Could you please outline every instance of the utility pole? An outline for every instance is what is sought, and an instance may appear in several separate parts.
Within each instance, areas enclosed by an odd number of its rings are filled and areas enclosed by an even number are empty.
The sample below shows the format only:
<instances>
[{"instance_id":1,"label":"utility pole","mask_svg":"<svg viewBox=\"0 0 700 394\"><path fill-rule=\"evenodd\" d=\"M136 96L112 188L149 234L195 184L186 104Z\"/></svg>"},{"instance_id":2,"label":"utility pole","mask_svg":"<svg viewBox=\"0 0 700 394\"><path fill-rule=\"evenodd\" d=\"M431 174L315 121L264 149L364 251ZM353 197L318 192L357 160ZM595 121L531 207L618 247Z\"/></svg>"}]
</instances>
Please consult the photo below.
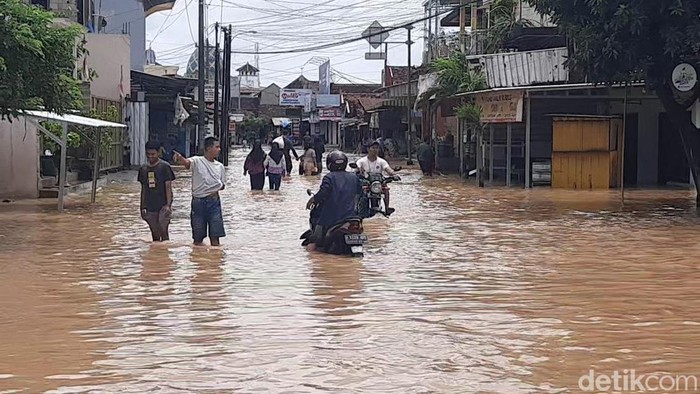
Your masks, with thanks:
<instances>
[{"instance_id":1,"label":"utility pole","mask_svg":"<svg viewBox=\"0 0 700 394\"><path fill-rule=\"evenodd\" d=\"M205 102L204 98L205 82L205 31L204 18L205 0L199 0L199 10L198 14L199 26L198 67L198 123L197 142L200 153L204 153L205 119Z\"/></svg>"},{"instance_id":2,"label":"utility pole","mask_svg":"<svg viewBox=\"0 0 700 394\"><path fill-rule=\"evenodd\" d=\"M219 104L219 100L220 72L220 59L219 36L219 25L218 21L215 25L215 65L214 88L214 135L221 139L222 138L221 129L221 124L220 119L218 115L221 108Z\"/></svg>"},{"instance_id":3,"label":"utility pole","mask_svg":"<svg viewBox=\"0 0 700 394\"><path fill-rule=\"evenodd\" d=\"M231 83L230 79L231 61L231 47L232 29L230 25L229 28L222 28L224 34L223 41L224 48L223 49L224 54L223 59L222 71L223 75L222 109L221 116L221 136L222 154L221 161L225 166L229 165L230 142L229 133L229 116L231 104Z\"/></svg>"},{"instance_id":4,"label":"utility pole","mask_svg":"<svg viewBox=\"0 0 700 394\"><path fill-rule=\"evenodd\" d=\"M413 28L412 24L406 26L408 37L408 39L406 43L408 48L408 72L407 95L407 146L408 154L407 165L413 165L412 154L412 135L413 121L412 117L413 113L412 102L412 93L411 89L412 79L412 69L411 48L413 43L411 39L411 32Z\"/></svg>"}]
</instances>

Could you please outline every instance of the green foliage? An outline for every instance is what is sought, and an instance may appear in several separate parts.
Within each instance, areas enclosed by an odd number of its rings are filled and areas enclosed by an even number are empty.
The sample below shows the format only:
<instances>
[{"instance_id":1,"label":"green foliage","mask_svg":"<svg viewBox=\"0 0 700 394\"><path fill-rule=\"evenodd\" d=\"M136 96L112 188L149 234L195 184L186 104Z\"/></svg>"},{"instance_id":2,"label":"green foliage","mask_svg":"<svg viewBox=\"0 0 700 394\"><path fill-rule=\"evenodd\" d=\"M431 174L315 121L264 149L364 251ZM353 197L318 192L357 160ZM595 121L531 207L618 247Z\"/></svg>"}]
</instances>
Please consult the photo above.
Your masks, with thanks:
<instances>
[{"instance_id":1,"label":"green foliage","mask_svg":"<svg viewBox=\"0 0 700 394\"><path fill-rule=\"evenodd\" d=\"M461 120L469 124L480 124L481 120L482 111L480 107L473 103L468 102L460 105L459 107L455 108L456 116Z\"/></svg>"},{"instance_id":2,"label":"green foliage","mask_svg":"<svg viewBox=\"0 0 700 394\"><path fill-rule=\"evenodd\" d=\"M579 71L595 82L621 82L644 78L653 84L658 84L669 78L672 70L681 60L697 57L700 52L700 0L527 0L531 4L535 6L538 12L551 16L553 21L573 40L575 46L569 65L575 71Z\"/></svg>"},{"instance_id":3,"label":"green foliage","mask_svg":"<svg viewBox=\"0 0 700 394\"><path fill-rule=\"evenodd\" d=\"M115 106L108 106L105 112L100 112L95 109L91 109L88 116L93 118L116 123L121 122L120 116L118 110ZM112 129L103 129L100 142L101 153L107 152L115 141L113 139L113 133L109 131ZM87 129L85 132L92 141L97 141L97 131L93 129Z\"/></svg>"},{"instance_id":4,"label":"green foliage","mask_svg":"<svg viewBox=\"0 0 700 394\"><path fill-rule=\"evenodd\" d=\"M0 117L15 116L22 110L41 108L58 113L63 113L71 109L80 108L82 99L78 81L72 77L76 59L76 43L81 51L78 39L82 33L81 27L77 25L66 28L53 26L53 14L38 7L26 5L19 0L0 0Z\"/></svg>"},{"instance_id":5,"label":"green foliage","mask_svg":"<svg viewBox=\"0 0 700 394\"><path fill-rule=\"evenodd\" d=\"M251 144L256 139L265 140L270 132L270 119L263 117L257 116L251 113L246 113L243 121L238 126L238 132L246 138Z\"/></svg>"},{"instance_id":6,"label":"green foliage","mask_svg":"<svg viewBox=\"0 0 700 394\"><path fill-rule=\"evenodd\" d=\"M59 123L48 121L44 121L39 123L48 131L60 139L62 136L63 126ZM56 142L44 134L41 134L43 148L49 150L53 153L60 152L60 147ZM81 143L81 138L79 134L73 131L69 131L67 135L68 146L72 148L78 148Z\"/></svg>"},{"instance_id":7,"label":"green foliage","mask_svg":"<svg viewBox=\"0 0 700 394\"><path fill-rule=\"evenodd\" d=\"M83 147L91 152L95 148L91 145L97 140L97 131L92 128L84 128L73 125L69 125L67 137L69 148L79 148ZM100 112L92 108L86 116L112 122L120 122L118 109L113 106L109 106L105 112ZM103 129L100 142L101 153L108 152L114 142L113 133L108 129ZM62 138L62 124L49 121L40 122L44 128L59 138ZM50 138L42 133L41 136L43 149L48 149L55 153L60 151L59 145ZM90 141L85 140L82 136L88 137Z\"/></svg>"},{"instance_id":8,"label":"green foliage","mask_svg":"<svg viewBox=\"0 0 700 394\"><path fill-rule=\"evenodd\" d=\"M419 99L419 104L435 94L439 100L461 93L483 90L488 88L484 74L469 67L465 57L461 54L455 53L451 57L437 59L432 62L431 69L438 75L438 86L424 93Z\"/></svg>"},{"instance_id":9,"label":"green foliage","mask_svg":"<svg viewBox=\"0 0 700 394\"><path fill-rule=\"evenodd\" d=\"M505 42L511 35L513 31L516 27L528 27L532 25L531 21L524 20L520 20L516 12L518 4L516 0L495 0L490 9L491 23L487 33L485 49L487 53L497 53L502 49Z\"/></svg>"}]
</instances>

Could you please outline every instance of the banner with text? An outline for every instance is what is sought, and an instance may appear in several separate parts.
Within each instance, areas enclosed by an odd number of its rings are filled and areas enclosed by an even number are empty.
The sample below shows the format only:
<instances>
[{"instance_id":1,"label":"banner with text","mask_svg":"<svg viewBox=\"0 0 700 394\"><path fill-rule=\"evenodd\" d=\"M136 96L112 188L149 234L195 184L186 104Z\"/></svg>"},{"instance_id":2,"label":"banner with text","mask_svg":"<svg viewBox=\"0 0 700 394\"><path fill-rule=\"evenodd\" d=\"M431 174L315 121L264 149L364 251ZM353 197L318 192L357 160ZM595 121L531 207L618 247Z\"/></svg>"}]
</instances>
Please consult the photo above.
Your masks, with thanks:
<instances>
[{"instance_id":1,"label":"banner with text","mask_svg":"<svg viewBox=\"0 0 700 394\"><path fill-rule=\"evenodd\" d=\"M283 89L280 93L280 106L284 106L305 107L310 103L310 98L313 91L306 89Z\"/></svg>"},{"instance_id":2,"label":"banner with text","mask_svg":"<svg viewBox=\"0 0 700 394\"><path fill-rule=\"evenodd\" d=\"M319 68L319 93L322 94L327 95L331 93L330 89L331 81L331 76L330 59L322 64Z\"/></svg>"},{"instance_id":3,"label":"banner with text","mask_svg":"<svg viewBox=\"0 0 700 394\"><path fill-rule=\"evenodd\" d=\"M476 98L476 105L482 109L482 115L481 119L482 123L509 123L522 122L523 114L523 91L513 91L511 92L498 92L478 94Z\"/></svg>"}]
</instances>

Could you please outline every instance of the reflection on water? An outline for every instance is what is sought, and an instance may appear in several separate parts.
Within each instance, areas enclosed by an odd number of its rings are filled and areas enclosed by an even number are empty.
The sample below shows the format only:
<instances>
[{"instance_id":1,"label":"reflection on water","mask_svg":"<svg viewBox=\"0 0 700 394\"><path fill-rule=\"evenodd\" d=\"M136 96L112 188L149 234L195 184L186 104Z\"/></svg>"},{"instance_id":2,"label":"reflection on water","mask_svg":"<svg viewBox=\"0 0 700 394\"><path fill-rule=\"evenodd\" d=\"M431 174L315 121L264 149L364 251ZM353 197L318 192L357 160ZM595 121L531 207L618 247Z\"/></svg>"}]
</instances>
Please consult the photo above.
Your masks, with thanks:
<instances>
[{"instance_id":1,"label":"reflection on water","mask_svg":"<svg viewBox=\"0 0 700 394\"><path fill-rule=\"evenodd\" d=\"M592 369L604 372L626 369L648 372L693 373L700 367L693 349L700 339L699 267L700 225L691 194L685 191L630 191L624 205L616 192L572 192L545 190L475 189L448 177L423 178L410 170L392 188L397 213L389 220L376 217L365 224L370 240L364 259L343 259L305 252L297 239L307 226L306 188L316 189L320 178L285 179L280 192L251 193L240 170L243 156L237 155L228 174L229 184L223 195L227 235L221 248L191 246L189 222L189 174L178 172L171 242L151 244L147 226L138 218L138 184L111 184L99 195L97 205L90 208L82 198L68 199L68 213L59 216L47 202L0 205L0 281L0 391L73 393L78 392L282 392L369 391L382 393L473 392L527 393L534 392L578 392L578 378Z\"/></svg>"}]
</instances>

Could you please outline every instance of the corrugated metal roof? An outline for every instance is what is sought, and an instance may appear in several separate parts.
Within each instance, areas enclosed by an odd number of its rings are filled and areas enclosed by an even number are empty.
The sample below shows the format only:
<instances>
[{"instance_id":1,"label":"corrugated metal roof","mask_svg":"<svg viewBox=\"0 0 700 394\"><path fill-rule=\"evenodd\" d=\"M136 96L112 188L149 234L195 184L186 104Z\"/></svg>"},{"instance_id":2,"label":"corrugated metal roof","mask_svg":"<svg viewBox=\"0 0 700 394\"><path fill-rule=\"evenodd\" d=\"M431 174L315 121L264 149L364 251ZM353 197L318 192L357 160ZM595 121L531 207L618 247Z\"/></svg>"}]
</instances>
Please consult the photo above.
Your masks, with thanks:
<instances>
[{"instance_id":1,"label":"corrugated metal roof","mask_svg":"<svg viewBox=\"0 0 700 394\"><path fill-rule=\"evenodd\" d=\"M489 86L493 88L528 86L550 83L558 83L567 82L569 77L569 70L564 64L568 56L568 48L555 48L543 50L497 54L484 56L482 61Z\"/></svg>"}]
</instances>

